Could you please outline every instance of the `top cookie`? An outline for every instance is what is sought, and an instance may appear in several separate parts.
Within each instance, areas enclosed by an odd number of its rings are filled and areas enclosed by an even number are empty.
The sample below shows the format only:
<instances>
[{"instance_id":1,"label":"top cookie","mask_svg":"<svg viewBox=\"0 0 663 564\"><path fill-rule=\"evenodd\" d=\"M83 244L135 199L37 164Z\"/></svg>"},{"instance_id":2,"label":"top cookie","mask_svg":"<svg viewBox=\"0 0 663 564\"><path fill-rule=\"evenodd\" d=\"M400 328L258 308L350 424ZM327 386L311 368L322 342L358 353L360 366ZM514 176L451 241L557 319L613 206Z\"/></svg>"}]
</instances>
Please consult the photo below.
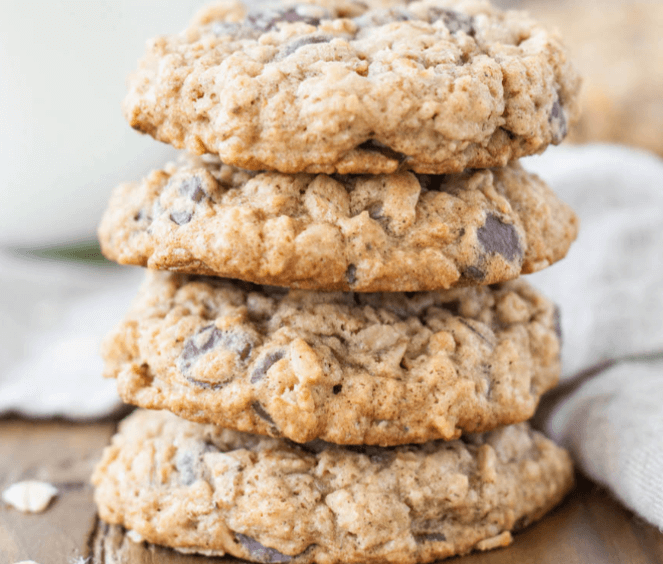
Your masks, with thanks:
<instances>
[{"instance_id":1,"label":"top cookie","mask_svg":"<svg viewBox=\"0 0 663 564\"><path fill-rule=\"evenodd\" d=\"M558 39L521 12L502 12L478 0L426 0L384 8L359 2L331 0L323 6L311 4L285 4L251 13L239 2L221 2L204 9L184 33L152 40L137 72L130 79L123 110L132 127L196 154L216 153L224 162L252 170L275 170L288 173L391 173L400 167L422 173L443 173L505 165L509 160L544 150L548 144L561 142L578 113L579 79Z\"/></svg>"}]
</instances>

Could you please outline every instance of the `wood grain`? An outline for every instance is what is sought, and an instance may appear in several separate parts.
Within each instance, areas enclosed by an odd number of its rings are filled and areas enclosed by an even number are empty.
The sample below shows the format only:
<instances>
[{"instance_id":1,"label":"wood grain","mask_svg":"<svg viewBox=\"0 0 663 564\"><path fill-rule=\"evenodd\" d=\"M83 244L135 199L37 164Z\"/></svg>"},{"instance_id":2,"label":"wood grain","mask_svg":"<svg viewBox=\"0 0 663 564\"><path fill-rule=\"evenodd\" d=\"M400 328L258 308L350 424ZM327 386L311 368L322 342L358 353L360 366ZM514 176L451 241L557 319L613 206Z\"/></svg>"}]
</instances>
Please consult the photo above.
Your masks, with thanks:
<instances>
[{"instance_id":1,"label":"wood grain","mask_svg":"<svg viewBox=\"0 0 663 564\"><path fill-rule=\"evenodd\" d=\"M27 422L19 420L0 421L0 486L2 490L15 482L27 479L45 480L56 486L60 493L43 514L24 514L4 504L0 504L0 560L2 564L32 559L40 564L68 564L86 553L88 539L95 524L96 516L89 479L93 466L115 429L115 425L111 423L76 425L63 422Z\"/></svg>"},{"instance_id":2,"label":"wood grain","mask_svg":"<svg viewBox=\"0 0 663 564\"><path fill-rule=\"evenodd\" d=\"M38 515L24 515L0 503L0 564L11 564L29 558L41 564L72 564L80 557L88 559L88 564L235 564L242 562L233 558L211 558L183 555L168 549L129 540L121 528L107 526L96 519L89 478L93 466L114 430L114 423L79 425L57 422L28 422L17 420L0 420L0 485L2 489L16 481L30 478L43 479L56 485L62 492L45 513ZM562 505L542 520L516 535L511 547L450 560L448 564L559 564L663 564L663 533L634 516L604 491L579 475L577 487Z\"/></svg>"}]
</instances>

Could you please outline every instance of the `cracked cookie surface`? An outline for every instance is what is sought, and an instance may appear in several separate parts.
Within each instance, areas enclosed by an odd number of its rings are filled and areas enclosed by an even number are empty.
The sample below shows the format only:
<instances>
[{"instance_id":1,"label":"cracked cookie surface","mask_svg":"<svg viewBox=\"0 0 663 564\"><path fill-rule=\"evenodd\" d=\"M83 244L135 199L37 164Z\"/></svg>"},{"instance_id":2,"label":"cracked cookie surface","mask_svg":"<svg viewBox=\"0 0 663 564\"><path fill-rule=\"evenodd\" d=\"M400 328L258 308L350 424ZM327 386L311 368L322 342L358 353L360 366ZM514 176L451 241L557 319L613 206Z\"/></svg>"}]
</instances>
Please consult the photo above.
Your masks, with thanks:
<instances>
[{"instance_id":1,"label":"cracked cookie surface","mask_svg":"<svg viewBox=\"0 0 663 564\"><path fill-rule=\"evenodd\" d=\"M334 443L390 445L456 438L463 432L478 432L531 418L541 395L556 384L561 369L558 309L521 279L503 284L435 292L370 294L316 292L265 287L234 281L149 271L131 311L104 341L105 376L117 378L119 395L128 403L152 409L167 409L187 419L302 442L320 438Z\"/></svg>"},{"instance_id":2,"label":"cracked cookie surface","mask_svg":"<svg viewBox=\"0 0 663 564\"><path fill-rule=\"evenodd\" d=\"M95 500L102 520L128 528L132 538L172 547L181 551L217 555L227 553L256 562L328 563L427 562L477 549L484 550L511 543L511 531L526 526L557 504L573 485L573 473L570 455L524 423L450 442L439 441L391 448L369 447L341 447L320 441L300 445L289 441L241 433L182 420L169 413L138 411L124 421L94 472Z\"/></svg>"},{"instance_id":3,"label":"cracked cookie surface","mask_svg":"<svg viewBox=\"0 0 663 564\"><path fill-rule=\"evenodd\" d=\"M185 157L138 182L120 185L115 190L98 232L104 255L121 263L141 265L151 268L242 279L257 283L318 290L387 291L418 291L499 282L541 269L564 257L577 232L577 217L540 179L513 163L503 168L472 171L450 175L419 175L407 171L386 175L348 175L253 173L222 164L216 158Z\"/></svg>"},{"instance_id":4,"label":"cracked cookie surface","mask_svg":"<svg viewBox=\"0 0 663 564\"><path fill-rule=\"evenodd\" d=\"M505 165L509 160L543 151L548 144L561 142L578 113L579 80L559 39L521 12L501 12L488 3L475 0L426 0L402 4L352 1L321 1L319 4L282 4L252 12L239 2L217 2L201 12L184 32L152 40L138 70L131 76L123 113L134 128L195 154L214 153L225 162L248 169L320 173L392 173L399 168L434 174Z\"/></svg>"}]
</instances>

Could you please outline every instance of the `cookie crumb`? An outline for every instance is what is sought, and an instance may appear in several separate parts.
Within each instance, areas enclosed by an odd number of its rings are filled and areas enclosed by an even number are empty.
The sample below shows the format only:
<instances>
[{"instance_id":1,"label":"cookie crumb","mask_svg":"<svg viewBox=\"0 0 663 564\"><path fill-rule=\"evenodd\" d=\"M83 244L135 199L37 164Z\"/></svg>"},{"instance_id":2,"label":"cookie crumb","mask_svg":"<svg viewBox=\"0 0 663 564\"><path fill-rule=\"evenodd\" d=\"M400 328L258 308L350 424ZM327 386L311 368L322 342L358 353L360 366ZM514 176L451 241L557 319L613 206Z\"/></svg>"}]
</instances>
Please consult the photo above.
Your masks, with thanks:
<instances>
[{"instance_id":1,"label":"cookie crumb","mask_svg":"<svg viewBox=\"0 0 663 564\"><path fill-rule=\"evenodd\" d=\"M485 551L500 547L505 547L511 544L513 539L511 533L508 531L504 531L504 532L494 537L483 540L476 544L476 549L481 551Z\"/></svg>"},{"instance_id":2,"label":"cookie crumb","mask_svg":"<svg viewBox=\"0 0 663 564\"><path fill-rule=\"evenodd\" d=\"M2 493L2 500L7 504L25 513L39 513L44 511L48 506L53 498L58 494L58 490L52 485L45 482L33 480L14 483Z\"/></svg>"},{"instance_id":3,"label":"cookie crumb","mask_svg":"<svg viewBox=\"0 0 663 564\"><path fill-rule=\"evenodd\" d=\"M127 530L126 535L132 542L139 544L143 542L144 542L144 538L139 533L134 530Z\"/></svg>"}]
</instances>

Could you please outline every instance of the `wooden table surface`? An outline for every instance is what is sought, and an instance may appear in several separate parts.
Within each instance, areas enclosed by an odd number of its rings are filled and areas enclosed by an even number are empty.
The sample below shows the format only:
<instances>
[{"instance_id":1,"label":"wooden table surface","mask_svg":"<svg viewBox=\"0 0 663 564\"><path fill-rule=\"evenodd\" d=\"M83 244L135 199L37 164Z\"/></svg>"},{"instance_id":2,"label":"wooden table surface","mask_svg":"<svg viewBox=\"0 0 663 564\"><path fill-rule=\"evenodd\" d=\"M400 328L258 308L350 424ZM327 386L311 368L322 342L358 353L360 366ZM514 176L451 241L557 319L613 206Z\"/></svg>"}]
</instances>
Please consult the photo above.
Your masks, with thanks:
<instances>
[{"instance_id":1,"label":"wooden table surface","mask_svg":"<svg viewBox=\"0 0 663 564\"><path fill-rule=\"evenodd\" d=\"M115 422L80 424L60 422L31 422L18 419L0 419L0 490L22 479L41 479L56 485L61 493L42 515L25 515L0 502L0 564L11 564L25 560L33 560L39 564L78 564L88 559L86 564L220 564L240 561L230 558L210 558L181 555L167 549L130 542L120 529L108 527L96 519L89 478L92 468L115 429ZM644 564L663 563L663 534L634 516L606 493L579 475L577 487L560 507L539 522L517 535L511 547L448 560L449 564L548 564Z\"/></svg>"}]
</instances>

